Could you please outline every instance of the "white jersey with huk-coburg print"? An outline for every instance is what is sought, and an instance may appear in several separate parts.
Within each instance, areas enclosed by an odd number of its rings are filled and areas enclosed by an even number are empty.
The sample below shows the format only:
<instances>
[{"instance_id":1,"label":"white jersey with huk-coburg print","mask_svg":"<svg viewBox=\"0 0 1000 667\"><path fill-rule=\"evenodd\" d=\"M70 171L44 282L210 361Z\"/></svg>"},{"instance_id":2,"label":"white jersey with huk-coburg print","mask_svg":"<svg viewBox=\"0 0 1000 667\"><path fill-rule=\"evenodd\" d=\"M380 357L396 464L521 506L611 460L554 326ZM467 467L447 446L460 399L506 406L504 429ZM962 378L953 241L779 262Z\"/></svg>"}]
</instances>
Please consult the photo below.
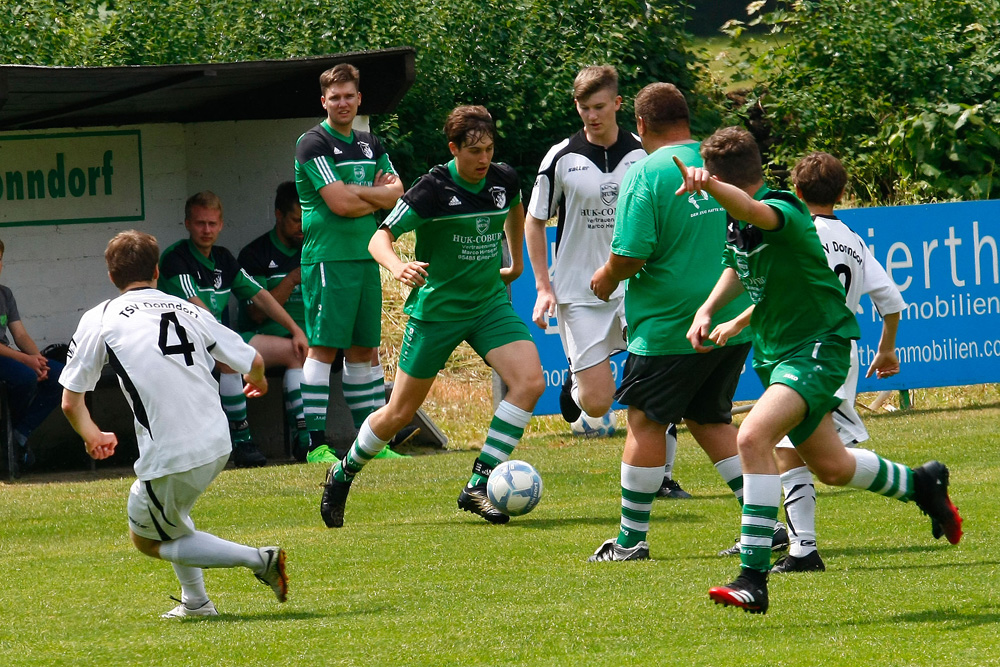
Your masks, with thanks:
<instances>
[{"instance_id":1,"label":"white jersey with huk-coburg print","mask_svg":"<svg viewBox=\"0 0 1000 667\"><path fill-rule=\"evenodd\" d=\"M590 143L582 130L551 148L541 163L527 212L536 219L545 220L557 215L556 248L552 264L552 284L557 303L600 303L590 288L590 281L595 271L607 261L612 239L620 184L628 167L647 156L638 137L620 128L615 144L607 148ZM623 295L624 286L619 286L611 296L618 299Z\"/></svg>"}]
</instances>

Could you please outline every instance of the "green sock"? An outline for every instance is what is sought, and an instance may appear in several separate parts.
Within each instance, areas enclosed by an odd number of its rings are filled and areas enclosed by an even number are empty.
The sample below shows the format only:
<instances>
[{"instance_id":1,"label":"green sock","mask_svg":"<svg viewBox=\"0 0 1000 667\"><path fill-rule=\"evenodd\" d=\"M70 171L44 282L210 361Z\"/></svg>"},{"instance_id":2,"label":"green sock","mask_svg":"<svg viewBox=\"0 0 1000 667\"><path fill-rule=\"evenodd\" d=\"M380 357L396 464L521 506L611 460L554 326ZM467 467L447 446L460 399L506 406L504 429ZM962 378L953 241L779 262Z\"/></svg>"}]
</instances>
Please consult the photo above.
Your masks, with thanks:
<instances>
[{"instance_id":1,"label":"green sock","mask_svg":"<svg viewBox=\"0 0 1000 667\"><path fill-rule=\"evenodd\" d=\"M621 462L621 491L622 495L620 531L616 541L621 547L630 548L645 540L649 530L650 515L654 499L663 479L664 473L664 466L642 467L634 466Z\"/></svg>"},{"instance_id":2,"label":"green sock","mask_svg":"<svg viewBox=\"0 0 1000 667\"><path fill-rule=\"evenodd\" d=\"M486 439L477 461L489 469L508 459L522 436L531 416L530 412L521 409L505 401L501 401L491 421ZM468 483L469 488L485 483L487 477L474 471Z\"/></svg>"},{"instance_id":3,"label":"green sock","mask_svg":"<svg viewBox=\"0 0 1000 667\"><path fill-rule=\"evenodd\" d=\"M914 492L913 471L907 466L887 460L868 450L856 448L846 450L855 458L856 464L855 474L847 486L867 490L885 496L899 499L905 502L911 498Z\"/></svg>"},{"instance_id":4,"label":"green sock","mask_svg":"<svg viewBox=\"0 0 1000 667\"><path fill-rule=\"evenodd\" d=\"M743 567L767 573L770 569L771 563L771 545L781 497L781 484L779 475L758 474L744 474L744 500L741 529L741 563Z\"/></svg>"},{"instance_id":5,"label":"green sock","mask_svg":"<svg viewBox=\"0 0 1000 667\"><path fill-rule=\"evenodd\" d=\"M365 420L360 427L358 435L347 454L341 461L335 464L334 477L340 482L352 480L363 468L371 460L385 447L387 441L380 440L369 427L368 420Z\"/></svg>"}]
</instances>

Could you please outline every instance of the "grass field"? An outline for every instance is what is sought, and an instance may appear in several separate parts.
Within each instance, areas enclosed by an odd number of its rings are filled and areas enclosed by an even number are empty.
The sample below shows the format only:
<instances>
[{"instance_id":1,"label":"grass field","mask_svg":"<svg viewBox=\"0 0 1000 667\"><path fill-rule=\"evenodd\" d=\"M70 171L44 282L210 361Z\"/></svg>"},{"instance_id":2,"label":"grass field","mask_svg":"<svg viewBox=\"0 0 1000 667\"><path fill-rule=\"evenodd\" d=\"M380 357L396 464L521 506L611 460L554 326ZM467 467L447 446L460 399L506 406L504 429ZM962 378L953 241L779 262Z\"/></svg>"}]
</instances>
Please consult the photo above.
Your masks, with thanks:
<instances>
[{"instance_id":1,"label":"grass field","mask_svg":"<svg viewBox=\"0 0 1000 667\"><path fill-rule=\"evenodd\" d=\"M516 455L537 465L545 480L545 496L535 512L498 528L457 510L454 501L474 459L469 451L373 463L353 486L343 530L327 530L317 515L322 466L300 465L225 471L195 507L199 528L254 545L279 544L289 550L290 601L282 606L245 570L208 570L207 587L222 615L212 619L168 621L157 618L180 592L169 564L140 556L126 540L124 505L130 477L49 484L29 479L0 489L0 519L4 582L0 590L0 652L6 665L797 665L1000 665L1000 599L995 584L1000 566L1000 529L996 523L1000 452L996 441L1000 402L957 409L919 409L869 418L875 448L884 456L913 464L938 456L952 471L952 496L965 517L966 536L957 548L931 538L928 520L914 507L859 491L821 488L818 516L820 546L828 572L771 578L771 611L762 617L712 605L705 594L709 586L728 582L737 572L737 561L716 556L739 532L737 507L688 433L682 431L677 476L696 497L687 501L657 501L650 530L652 562L588 564L585 557L617 530L620 435L605 441L572 440L556 418L539 418Z\"/></svg>"}]
</instances>

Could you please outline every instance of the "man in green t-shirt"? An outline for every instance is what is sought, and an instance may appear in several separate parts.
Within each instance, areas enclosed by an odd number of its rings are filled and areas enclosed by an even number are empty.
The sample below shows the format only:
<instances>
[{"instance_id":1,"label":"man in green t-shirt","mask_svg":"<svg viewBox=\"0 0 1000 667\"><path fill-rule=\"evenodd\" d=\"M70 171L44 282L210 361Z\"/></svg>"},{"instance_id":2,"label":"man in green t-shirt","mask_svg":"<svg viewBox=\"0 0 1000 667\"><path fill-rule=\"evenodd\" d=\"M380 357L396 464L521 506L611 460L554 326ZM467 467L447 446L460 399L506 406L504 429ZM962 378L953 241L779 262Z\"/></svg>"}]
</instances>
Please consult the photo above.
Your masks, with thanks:
<instances>
[{"instance_id":1,"label":"man in green t-shirt","mask_svg":"<svg viewBox=\"0 0 1000 667\"><path fill-rule=\"evenodd\" d=\"M755 305L750 321L753 328L754 367L766 389L739 428L738 445L744 473L744 500L741 536L741 573L731 584L711 588L708 596L719 604L736 606L752 613L765 613L768 608L767 574L771 567L769 543L780 501L781 484L772 450L786 433L811 471L825 484L863 489L905 501L913 500L931 519L934 537L946 536L953 545L960 541L962 520L948 495L949 470L934 460L914 469L882 458L869 450L845 447L835 429L830 412L840 404L837 391L849 373L851 340L860 336L854 314L846 306L842 283L830 268L807 207L791 193L771 190L764 184L760 153L754 138L743 128L732 127L719 130L703 143L701 151L705 167L687 167L682 159L673 158L684 181L676 191L679 197L706 191L730 213L724 259L726 267L709 297L699 309L686 337L699 352L710 339L713 320L736 295L748 292Z\"/></svg>"},{"instance_id":2,"label":"man in green t-shirt","mask_svg":"<svg viewBox=\"0 0 1000 667\"><path fill-rule=\"evenodd\" d=\"M255 336L251 343L261 354L267 364L276 365L301 364L308 346L304 333L272 295L243 271L230 251L215 244L224 224L221 199L210 191L203 191L190 197L185 204L185 224L190 236L170 246L161 256L159 286L162 291L187 300L211 312L217 321L222 322L231 294L241 301L249 301L291 334L291 339L272 336ZM223 406L229 418L233 443L233 461L239 467L253 467L266 465L266 458L252 440L246 417L246 398L243 392L243 383L239 374L220 364L220 392Z\"/></svg>"},{"instance_id":3,"label":"man in green t-shirt","mask_svg":"<svg viewBox=\"0 0 1000 667\"><path fill-rule=\"evenodd\" d=\"M648 156L632 166L622 180L610 257L594 274L590 285L597 297L607 300L621 281L627 280L624 299L629 354L616 400L628 406L626 443L621 466L622 505L619 535L602 543L589 561L617 561L649 559L649 546L646 540L652 503L663 479L665 434L669 425L683 420L739 500L742 481L732 416L732 399L750 347L748 331L705 355L695 354L685 336L696 309L709 294L722 269L720 261L725 239L725 213L711 197L700 192L683 199L673 196L682 179L671 166L674 156L698 162L698 144L690 135L688 106L682 93L672 84L656 83L643 88L635 99L636 127ZM750 302L730 304L720 321L736 316Z\"/></svg>"},{"instance_id":4,"label":"man in green t-shirt","mask_svg":"<svg viewBox=\"0 0 1000 667\"><path fill-rule=\"evenodd\" d=\"M321 101L328 118L299 137L295 155L296 182L303 214L302 285L310 350L303 368L302 393L306 418L312 441L307 459L312 462L333 462L338 459L325 443L326 418L329 401L329 376L339 348L345 351L343 381L344 395L358 429L369 413L385 403L384 375L378 357L381 334L381 280L378 266L368 251L368 242L377 228L376 211L392 208L404 190L378 137L352 128L361 101L359 70L348 64L339 64L320 75Z\"/></svg>"},{"instance_id":5,"label":"man in green t-shirt","mask_svg":"<svg viewBox=\"0 0 1000 667\"><path fill-rule=\"evenodd\" d=\"M302 215L295 183L286 180L277 187L274 205L275 224L271 229L246 245L237 256L241 268L273 296L300 328L305 329L304 309L300 284L301 278ZM283 389L287 419L293 430L293 454L299 460L304 460L309 443L309 433L305 425L301 395L302 359L291 359L285 366ZM254 341L277 343L266 339L275 337L286 338L290 336L283 326L269 317L251 301L240 301L239 328L245 341L257 347Z\"/></svg>"}]
</instances>

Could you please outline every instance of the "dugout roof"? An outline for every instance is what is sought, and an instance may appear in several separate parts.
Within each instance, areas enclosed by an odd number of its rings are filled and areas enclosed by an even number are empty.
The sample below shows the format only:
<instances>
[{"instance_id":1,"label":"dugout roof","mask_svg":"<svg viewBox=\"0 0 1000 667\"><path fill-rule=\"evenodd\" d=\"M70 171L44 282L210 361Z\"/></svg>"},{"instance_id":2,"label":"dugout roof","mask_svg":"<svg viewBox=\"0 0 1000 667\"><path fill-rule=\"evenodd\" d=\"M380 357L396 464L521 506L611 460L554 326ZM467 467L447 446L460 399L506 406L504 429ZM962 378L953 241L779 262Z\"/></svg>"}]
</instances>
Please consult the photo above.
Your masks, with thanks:
<instances>
[{"instance_id":1,"label":"dugout roof","mask_svg":"<svg viewBox=\"0 0 1000 667\"><path fill-rule=\"evenodd\" d=\"M178 123L318 117L323 115L319 102L318 74L342 61L354 64L361 72L362 105L358 113L368 115L393 111L415 79L415 51L411 46L383 50L348 53L300 59L208 64L108 67L52 67L0 65L0 131L65 127L111 126L156 123Z\"/></svg>"}]
</instances>

